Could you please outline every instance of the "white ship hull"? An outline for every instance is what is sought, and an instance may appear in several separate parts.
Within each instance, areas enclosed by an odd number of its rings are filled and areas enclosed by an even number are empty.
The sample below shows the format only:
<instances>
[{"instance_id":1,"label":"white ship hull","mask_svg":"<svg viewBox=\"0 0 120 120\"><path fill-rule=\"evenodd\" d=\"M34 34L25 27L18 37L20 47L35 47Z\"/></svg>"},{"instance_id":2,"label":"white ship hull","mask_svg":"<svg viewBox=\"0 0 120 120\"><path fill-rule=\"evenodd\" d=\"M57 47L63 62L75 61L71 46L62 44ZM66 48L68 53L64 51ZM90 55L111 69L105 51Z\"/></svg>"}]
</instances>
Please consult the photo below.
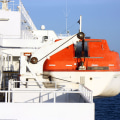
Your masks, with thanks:
<instances>
[{"instance_id":1,"label":"white ship hull","mask_svg":"<svg viewBox=\"0 0 120 120\"><path fill-rule=\"evenodd\" d=\"M28 104L22 103L11 103L13 104L6 103L2 103L4 104L0 104L1 108L4 108L0 110L0 119L3 120L75 120L73 119L78 120L78 119L87 120L93 120L95 119L95 115L93 111L94 111L94 103L84 103L80 104L76 103L66 103L68 104L62 103L57 103L59 104L52 103L48 103L44 104L38 103L32 104L34 103L26 103Z\"/></svg>"},{"instance_id":2,"label":"white ship hull","mask_svg":"<svg viewBox=\"0 0 120 120\"><path fill-rule=\"evenodd\" d=\"M92 72L81 72L83 71L77 72L73 72L75 71L70 72L62 71L57 72L53 71L55 72L44 72L44 74L51 74L49 75L53 76L53 80L57 80L58 82L59 78L61 82L62 81L66 80L74 82L78 82L82 84L88 88L93 91L93 96L114 96L120 93L120 72L112 72L114 71L108 72L94 72L96 71Z\"/></svg>"}]
</instances>

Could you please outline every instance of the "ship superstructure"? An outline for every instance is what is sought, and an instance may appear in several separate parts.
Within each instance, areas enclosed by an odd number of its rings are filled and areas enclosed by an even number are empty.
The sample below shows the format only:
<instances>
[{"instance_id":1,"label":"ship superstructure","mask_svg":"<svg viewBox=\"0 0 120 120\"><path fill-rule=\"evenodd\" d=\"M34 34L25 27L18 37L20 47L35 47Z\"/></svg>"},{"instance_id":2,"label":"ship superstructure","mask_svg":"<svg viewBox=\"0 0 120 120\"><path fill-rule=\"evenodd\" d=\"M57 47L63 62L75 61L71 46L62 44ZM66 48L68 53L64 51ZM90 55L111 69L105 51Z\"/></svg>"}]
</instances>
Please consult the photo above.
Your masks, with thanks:
<instances>
[{"instance_id":1,"label":"ship superstructure","mask_svg":"<svg viewBox=\"0 0 120 120\"><path fill-rule=\"evenodd\" d=\"M15 10L15 5L10 6L12 5L10 4L11 2L15 3L13 1L9 1L3 0L2 3L2 8L0 11L0 43L1 61L2 59L1 66L0 65L1 69L2 72L7 71L15 71L19 72L19 59L22 51L23 52L32 52L42 47L42 45L46 44L46 42L52 42L56 39L58 38L54 31L50 30L43 30L45 29L43 25L41 28L41 30L37 30L29 15L25 9L21 1L19 1L19 4ZM2 89L4 89L4 87L6 87L3 83L5 82L1 79ZM2 75L1 73L1 78L2 78L3 73Z\"/></svg>"},{"instance_id":2,"label":"ship superstructure","mask_svg":"<svg viewBox=\"0 0 120 120\"><path fill-rule=\"evenodd\" d=\"M43 69L44 63L50 56L60 51L66 47L66 46L70 45L74 42L80 41L78 40L77 35L67 38L63 41L54 42L58 39L58 37L53 30L46 30L44 25L41 26L41 30L37 30L28 13L25 9L21 1L20 0L16 10L14 2L15 1L1 0L2 6L0 12L0 61L1 59L0 66L0 104L1 108L0 113L0 119L17 119L22 120L27 119L31 120L36 119L42 120L45 119L45 120L49 119L56 120L60 119L64 120L69 119L77 119L81 118L85 120L91 119L92 120L94 119L94 105L93 100L92 91L82 85L78 82L69 82L71 83L65 82L53 81L52 76L44 75ZM42 58L42 61L36 63L37 58L32 56L37 54L38 52L39 59ZM77 109L73 112L68 108L74 108ZM70 39L69 43L64 44ZM77 112L81 114L76 115ZM70 114L66 114L67 111ZM65 46L60 45L65 44Z\"/></svg>"}]
</instances>

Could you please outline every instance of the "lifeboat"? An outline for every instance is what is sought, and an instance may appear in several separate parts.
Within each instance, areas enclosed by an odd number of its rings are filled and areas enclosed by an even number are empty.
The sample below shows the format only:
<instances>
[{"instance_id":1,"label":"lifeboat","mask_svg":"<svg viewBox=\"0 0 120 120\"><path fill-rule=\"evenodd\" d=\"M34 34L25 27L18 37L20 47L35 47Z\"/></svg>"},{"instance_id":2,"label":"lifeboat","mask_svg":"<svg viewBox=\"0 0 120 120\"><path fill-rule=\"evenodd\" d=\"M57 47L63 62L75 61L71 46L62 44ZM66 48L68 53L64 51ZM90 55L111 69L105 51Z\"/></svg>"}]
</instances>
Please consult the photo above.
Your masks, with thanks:
<instances>
[{"instance_id":1,"label":"lifeboat","mask_svg":"<svg viewBox=\"0 0 120 120\"><path fill-rule=\"evenodd\" d=\"M49 73L52 76L53 80L58 80L67 81L78 82L88 88L93 91L93 95L96 96L113 96L119 94L120 90L120 63L119 54L116 52L110 50L106 40L102 39L85 39L84 42L84 44L82 40L76 43L69 46L57 53L53 55L48 59L45 61L43 69L45 75ZM60 40L56 40L56 42L58 41Z\"/></svg>"}]
</instances>

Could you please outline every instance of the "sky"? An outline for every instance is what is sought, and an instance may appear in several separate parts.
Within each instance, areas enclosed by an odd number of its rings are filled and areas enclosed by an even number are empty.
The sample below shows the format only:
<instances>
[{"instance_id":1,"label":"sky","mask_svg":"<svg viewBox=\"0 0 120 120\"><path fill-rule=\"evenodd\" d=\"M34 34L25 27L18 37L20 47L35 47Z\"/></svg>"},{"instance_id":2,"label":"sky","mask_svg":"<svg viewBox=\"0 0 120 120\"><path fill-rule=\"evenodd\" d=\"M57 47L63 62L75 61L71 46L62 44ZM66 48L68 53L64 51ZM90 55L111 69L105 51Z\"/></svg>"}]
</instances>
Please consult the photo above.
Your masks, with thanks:
<instances>
[{"instance_id":1,"label":"sky","mask_svg":"<svg viewBox=\"0 0 120 120\"><path fill-rule=\"evenodd\" d=\"M80 15L82 15L82 30L85 34L85 35L90 37L94 39L106 39L111 50L113 50L119 53L120 55L120 0L21 0L32 19L37 28L38 28L39 30L41 25L45 25L47 30L53 30L58 34L65 34L66 32L66 15L67 17L67 31L68 29L71 35L78 33L79 29L79 25L77 22L79 19ZM67 7L67 11L66 13L66 9Z\"/></svg>"}]
</instances>

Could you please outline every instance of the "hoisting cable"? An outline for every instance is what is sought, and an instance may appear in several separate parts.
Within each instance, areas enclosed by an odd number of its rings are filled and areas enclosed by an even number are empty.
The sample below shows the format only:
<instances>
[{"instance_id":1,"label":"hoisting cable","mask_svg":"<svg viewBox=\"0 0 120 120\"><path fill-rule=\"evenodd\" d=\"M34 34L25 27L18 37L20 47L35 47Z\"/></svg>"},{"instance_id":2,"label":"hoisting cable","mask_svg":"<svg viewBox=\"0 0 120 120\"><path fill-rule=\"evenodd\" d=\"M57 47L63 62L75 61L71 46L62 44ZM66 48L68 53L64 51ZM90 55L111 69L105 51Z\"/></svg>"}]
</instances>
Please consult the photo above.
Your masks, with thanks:
<instances>
[{"instance_id":1,"label":"hoisting cable","mask_svg":"<svg viewBox=\"0 0 120 120\"><path fill-rule=\"evenodd\" d=\"M39 60L37 61L39 62L50 55L52 53L59 48L69 41L77 35L76 33L74 36L73 36L65 42L52 51L45 56Z\"/></svg>"},{"instance_id":2,"label":"hoisting cable","mask_svg":"<svg viewBox=\"0 0 120 120\"><path fill-rule=\"evenodd\" d=\"M64 81L73 83L73 82L68 80L62 79L61 78L51 77L52 78ZM50 75L41 74L41 75L46 76L48 76L49 78ZM74 82L74 84L81 84L78 82Z\"/></svg>"},{"instance_id":3,"label":"hoisting cable","mask_svg":"<svg viewBox=\"0 0 120 120\"><path fill-rule=\"evenodd\" d=\"M82 32L80 32L74 35L66 41L64 42L56 48L49 53L39 60L35 57L30 56L32 57L30 57L30 61L32 64L36 64L42 60L47 57L56 50L58 49L72 39L77 35L77 38L83 40L84 38L84 33Z\"/></svg>"}]
</instances>

